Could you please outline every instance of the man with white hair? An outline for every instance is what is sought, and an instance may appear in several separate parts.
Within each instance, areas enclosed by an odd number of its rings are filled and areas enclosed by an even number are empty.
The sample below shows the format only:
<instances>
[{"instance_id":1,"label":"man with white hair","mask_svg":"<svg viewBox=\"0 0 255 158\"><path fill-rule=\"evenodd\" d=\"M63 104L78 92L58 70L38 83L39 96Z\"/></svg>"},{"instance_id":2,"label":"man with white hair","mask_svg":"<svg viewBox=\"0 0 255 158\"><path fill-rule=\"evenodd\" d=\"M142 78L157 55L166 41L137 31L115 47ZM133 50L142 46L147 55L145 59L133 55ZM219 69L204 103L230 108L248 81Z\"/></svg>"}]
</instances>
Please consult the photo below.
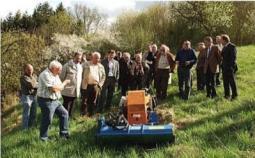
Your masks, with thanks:
<instances>
[{"instance_id":1,"label":"man with white hair","mask_svg":"<svg viewBox=\"0 0 255 158\"><path fill-rule=\"evenodd\" d=\"M82 90L83 91L86 93L82 100L82 115L86 115L88 112L88 116L92 116L94 113L95 112L99 94L101 90L105 80L105 71L103 65L99 63L101 57L100 53L96 52L94 52L93 54L92 52L92 57L91 61L84 63L83 71Z\"/></svg>"},{"instance_id":2,"label":"man with white hair","mask_svg":"<svg viewBox=\"0 0 255 158\"><path fill-rule=\"evenodd\" d=\"M69 79L71 82L65 86L64 90L62 92L63 102L63 106L68 110L69 116L70 118L72 115L72 110L75 103L75 99L80 96L80 91L82 76L82 68L81 64L82 58L82 53L80 52L75 52L74 54L74 58L68 61L63 67L63 69L60 75L60 79L63 81L67 79Z\"/></svg>"},{"instance_id":3,"label":"man with white hair","mask_svg":"<svg viewBox=\"0 0 255 158\"><path fill-rule=\"evenodd\" d=\"M162 44L159 51L156 56L155 65L155 82L157 99L160 100L162 100L166 98L167 96L167 92L169 77L170 77L169 73L174 71L175 68L174 55L170 52L169 47L165 46L167 45Z\"/></svg>"},{"instance_id":4,"label":"man with white hair","mask_svg":"<svg viewBox=\"0 0 255 158\"><path fill-rule=\"evenodd\" d=\"M62 64L55 60L51 62L50 61L49 67L44 70L39 76L39 80L37 93L38 99L38 103L41 109L42 115L40 130L40 139L44 141L48 141L48 130L53 118L54 112L59 117L60 121L60 131L59 133L61 138L67 139L69 138L68 125L68 113L59 100L61 97L61 93L60 93L64 88L66 84L70 83L70 80L66 80L62 82L61 81L59 77L60 72L61 74L62 68Z\"/></svg>"}]
</instances>

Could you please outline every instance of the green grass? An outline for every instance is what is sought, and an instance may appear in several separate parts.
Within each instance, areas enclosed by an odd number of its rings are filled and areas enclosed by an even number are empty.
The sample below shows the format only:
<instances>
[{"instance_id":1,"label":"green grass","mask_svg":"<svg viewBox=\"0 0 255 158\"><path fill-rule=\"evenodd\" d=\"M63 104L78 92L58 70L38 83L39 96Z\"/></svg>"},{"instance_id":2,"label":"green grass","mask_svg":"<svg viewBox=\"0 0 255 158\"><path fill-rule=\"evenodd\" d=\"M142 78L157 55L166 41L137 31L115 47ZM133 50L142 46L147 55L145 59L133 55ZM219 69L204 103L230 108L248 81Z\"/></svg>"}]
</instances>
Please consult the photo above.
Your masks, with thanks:
<instances>
[{"instance_id":1,"label":"green grass","mask_svg":"<svg viewBox=\"0 0 255 158\"><path fill-rule=\"evenodd\" d=\"M1 147L2 157L26 157L62 157L101 157L149 157L185 157L190 158L209 157L246 157L248 158L255 157L255 64L255 45L249 46L238 47L238 62L239 70L237 75L237 79L239 98L234 101L230 101L223 99L223 87L218 87L217 92L220 97L213 99L207 99L204 93L195 91L195 82L194 80L192 95L188 101L182 101L177 96L177 85L176 74L174 74L173 83L169 88L167 101L161 103L160 107L171 108L174 112L174 122L176 125L176 142L171 145L158 146L154 148L147 148L132 145L119 147L106 146L100 147L95 143L94 135L96 130L96 119L87 119L79 117L77 107L76 116L77 120L71 120L70 124L71 138L66 141L58 138L58 120L55 118L49 133L56 140L49 142L41 142L38 137L39 133L39 124L33 129L26 131L22 131L19 129L21 109L20 105L14 106L9 108L4 112L2 128L7 130L2 133L2 138Z\"/></svg>"}]
</instances>

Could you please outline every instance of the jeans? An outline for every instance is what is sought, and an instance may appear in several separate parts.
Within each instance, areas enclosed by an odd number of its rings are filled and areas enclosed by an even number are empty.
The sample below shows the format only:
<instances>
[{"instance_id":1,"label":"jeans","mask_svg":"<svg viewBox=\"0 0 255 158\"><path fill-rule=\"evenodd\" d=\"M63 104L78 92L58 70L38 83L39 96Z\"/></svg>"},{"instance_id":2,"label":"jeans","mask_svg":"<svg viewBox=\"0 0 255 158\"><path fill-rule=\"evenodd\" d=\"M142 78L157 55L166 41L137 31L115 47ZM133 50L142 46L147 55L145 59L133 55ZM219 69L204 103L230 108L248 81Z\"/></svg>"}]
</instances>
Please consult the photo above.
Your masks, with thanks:
<instances>
[{"instance_id":1,"label":"jeans","mask_svg":"<svg viewBox=\"0 0 255 158\"><path fill-rule=\"evenodd\" d=\"M73 108L75 104L75 101L76 97L70 97L62 95L63 101L63 105L68 112L69 113L69 117L73 116L72 115Z\"/></svg>"},{"instance_id":2,"label":"jeans","mask_svg":"<svg viewBox=\"0 0 255 158\"><path fill-rule=\"evenodd\" d=\"M38 97L38 103L41 109L42 115L40 130L40 135L41 139L47 139L48 137L48 131L49 127L52 122L53 116L55 112L58 117L59 117L60 123L59 127L60 129L60 133L59 131L60 136L63 135L68 134L68 112L62 105L59 100L52 100Z\"/></svg>"},{"instance_id":3,"label":"jeans","mask_svg":"<svg viewBox=\"0 0 255 158\"><path fill-rule=\"evenodd\" d=\"M168 81L170 76L169 73L169 69L157 69L156 74L156 94L158 99L165 99L167 96Z\"/></svg>"},{"instance_id":4,"label":"jeans","mask_svg":"<svg viewBox=\"0 0 255 158\"><path fill-rule=\"evenodd\" d=\"M21 97L21 101L23 108L22 123L22 127L23 129L27 129L33 125L35 121L36 115L36 110L37 106L35 96L31 95L22 95Z\"/></svg>"}]
</instances>

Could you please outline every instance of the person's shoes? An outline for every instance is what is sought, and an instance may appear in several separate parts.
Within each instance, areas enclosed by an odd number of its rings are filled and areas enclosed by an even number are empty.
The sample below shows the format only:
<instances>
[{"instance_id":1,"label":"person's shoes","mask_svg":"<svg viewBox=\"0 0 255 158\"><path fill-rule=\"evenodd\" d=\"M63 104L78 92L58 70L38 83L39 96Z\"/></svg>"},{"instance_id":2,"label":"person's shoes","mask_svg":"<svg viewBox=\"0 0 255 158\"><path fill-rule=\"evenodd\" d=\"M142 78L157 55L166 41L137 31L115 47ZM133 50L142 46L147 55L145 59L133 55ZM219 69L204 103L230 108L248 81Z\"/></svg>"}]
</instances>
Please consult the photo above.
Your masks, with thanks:
<instances>
[{"instance_id":1,"label":"person's shoes","mask_svg":"<svg viewBox=\"0 0 255 158\"><path fill-rule=\"evenodd\" d=\"M236 99L237 99L237 95L232 95L231 100L232 101Z\"/></svg>"},{"instance_id":2,"label":"person's shoes","mask_svg":"<svg viewBox=\"0 0 255 158\"><path fill-rule=\"evenodd\" d=\"M70 138L70 135L67 133L63 134L60 134L60 138L65 139L66 140Z\"/></svg>"},{"instance_id":3,"label":"person's shoes","mask_svg":"<svg viewBox=\"0 0 255 158\"><path fill-rule=\"evenodd\" d=\"M207 98L211 98L211 97L208 93L206 96Z\"/></svg>"},{"instance_id":4,"label":"person's shoes","mask_svg":"<svg viewBox=\"0 0 255 158\"><path fill-rule=\"evenodd\" d=\"M213 95L211 97L212 99L217 97L217 94Z\"/></svg>"},{"instance_id":5,"label":"person's shoes","mask_svg":"<svg viewBox=\"0 0 255 158\"><path fill-rule=\"evenodd\" d=\"M230 96L226 96L225 94L224 98L228 100L229 98L230 100Z\"/></svg>"},{"instance_id":6,"label":"person's shoes","mask_svg":"<svg viewBox=\"0 0 255 158\"><path fill-rule=\"evenodd\" d=\"M50 137L40 137L40 140L44 142L47 142L52 140L52 138Z\"/></svg>"}]
</instances>

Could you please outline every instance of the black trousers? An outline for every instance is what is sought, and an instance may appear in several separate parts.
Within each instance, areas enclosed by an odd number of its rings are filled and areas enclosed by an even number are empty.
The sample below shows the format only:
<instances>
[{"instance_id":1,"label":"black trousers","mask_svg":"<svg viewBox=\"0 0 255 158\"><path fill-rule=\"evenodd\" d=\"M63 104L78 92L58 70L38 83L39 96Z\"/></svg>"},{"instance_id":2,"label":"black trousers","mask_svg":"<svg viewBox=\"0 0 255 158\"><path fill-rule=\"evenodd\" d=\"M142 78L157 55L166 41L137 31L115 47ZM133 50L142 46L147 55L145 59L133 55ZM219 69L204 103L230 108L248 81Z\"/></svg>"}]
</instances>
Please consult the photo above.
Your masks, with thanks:
<instances>
[{"instance_id":1,"label":"black trousers","mask_svg":"<svg viewBox=\"0 0 255 158\"><path fill-rule=\"evenodd\" d=\"M121 89L121 94L122 96L126 96L126 94L129 88L129 84L127 83L123 83L120 85Z\"/></svg>"},{"instance_id":2,"label":"black trousers","mask_svg":"<svg viewBox=\"0 0 255 158\"><path fill-rule=\"evenodd\" d=\"M206 73L206 83L207 97L215 97L217 95L216 92L215 86L217 85L215 85L216 81L215 83L216 78L215 73L212 73L209 68L209 66Z\"/></svg>"},{"instance_id":3,"label":"black trousers","mask_svg":"<svg viewBox=\"0 0 255 158\"><path fill-rule=\"evenodd\" d=\"M216 85L219 86L221 84L220 79L220 74L222 70L222 66L220 64L219 67L219 72L216 73Z\"/></svg>"},{"instance_id":4,"label":"black trousers","mask_svg":"<svg viewBox=\"0 0 255 158\"><path fill-rule=\"evenodd\" d=\"M77 97L71 97L62 95L63 99L63 105L68 112L70 118L72 116L72 112L75 102L75 98Z\"/></svg>"},{"instance_id":5,"label":"black trousers","mask_svg":"<svg viewBox=\"0 0 255 158\"><path fill-rule=\"evenodd\" d=\"M189 98L191 90L192 82L191 76L191 72L189 68L178 67L178 82L179 90L179 94L181 98L187 100Z\"/></svg>"},{"instance_id":6,"label":"black trousers","mask_svg":"<svg viewBox=\"0 0 255 158\"><path fill-rule=\"evenodd\" d=\"M165 99L167 95L168 82L169 78L169 69L157 69L156 74L155 87L156 85L156 95L158 99Z\"/></svg>"},{"instance_id":7,"label":"black trousers","mask_svg":"<svg viewBox=\"0 0 255 158\"><path fill-rule=\"evenodd\" d=\"M144 78L143 76L136 76L134 77L133 77L131 86L131 90L142 90L144 87L145 89Z\"/></svg>"},{"instance_id":8,"label":"black trousers","mask_svg":"<svg viewBox=\"0 0 255 158\"><path fill-rule=\"evenodd\" d=\"M111 106L112 102L113 95L115 90L115 85L116 81L115 77L107 77L107 78L102 88L101 94L100 97L100 103L99 101L100 110L102 110L106 108L109 108Z\"/></svg>"},{"instance_id":9,"label":"black trousers","mask_svg":"<svg viewBox=\"0 0 255 158\"><path fill-rule=\"evenodd\" d=\"M87 90L85 89L81 89L81 115L86 115L87 113Z\"/></svg>"},{"instance_id":10,"label":"black trousers","mask_svg":"<svg viewBox=\"0 0 255 158\"><path fill-rule=\"evenodd\" d=\"M230 95L230 87L232 92L232 97L236 97L238 95L237 93L237 89L236 85L235 76L234 72L229 71L225 72L223 70L223 79L224 89L225 97L229 97Z\"/></svg>"},{"instance_id":11,"label":"black trousers","mask_svg":"<svg viewBox=\"0 0 255 158\"><path fill-rule=\"evenodd\" d=\"M96 112L97 108L98 99L100 94L100 90L99 86L95 84L91 84L90 86L90 83L87 87L86 93L87 99L86 97L87 103L87 107L88 115L91 116Z\"/></svg>"},{"instance_id":12,"label":"black trousers","mask_svg":"<svg viewBox=\"0 0 255 158\"><path fill-rule=\"evenodd\" d=\"M197 90L204 90L205 88L205 75L203 71L203 68L198 68L200 69L196 69L197 79Z\"/></svg>"},{"instance_id":13,"label":"black trousers","mask_svg":"<svg viewBox=\"0 0 255 158\"><path fill-rule=\"evenodd\" d=\"M146 78L146 80L145 85L147 89L148 87L148 90L151 86L154 79L154 73L153 69L155 68L151 67L150 68L148 74Z\"/></svg>"}]
</instances>

